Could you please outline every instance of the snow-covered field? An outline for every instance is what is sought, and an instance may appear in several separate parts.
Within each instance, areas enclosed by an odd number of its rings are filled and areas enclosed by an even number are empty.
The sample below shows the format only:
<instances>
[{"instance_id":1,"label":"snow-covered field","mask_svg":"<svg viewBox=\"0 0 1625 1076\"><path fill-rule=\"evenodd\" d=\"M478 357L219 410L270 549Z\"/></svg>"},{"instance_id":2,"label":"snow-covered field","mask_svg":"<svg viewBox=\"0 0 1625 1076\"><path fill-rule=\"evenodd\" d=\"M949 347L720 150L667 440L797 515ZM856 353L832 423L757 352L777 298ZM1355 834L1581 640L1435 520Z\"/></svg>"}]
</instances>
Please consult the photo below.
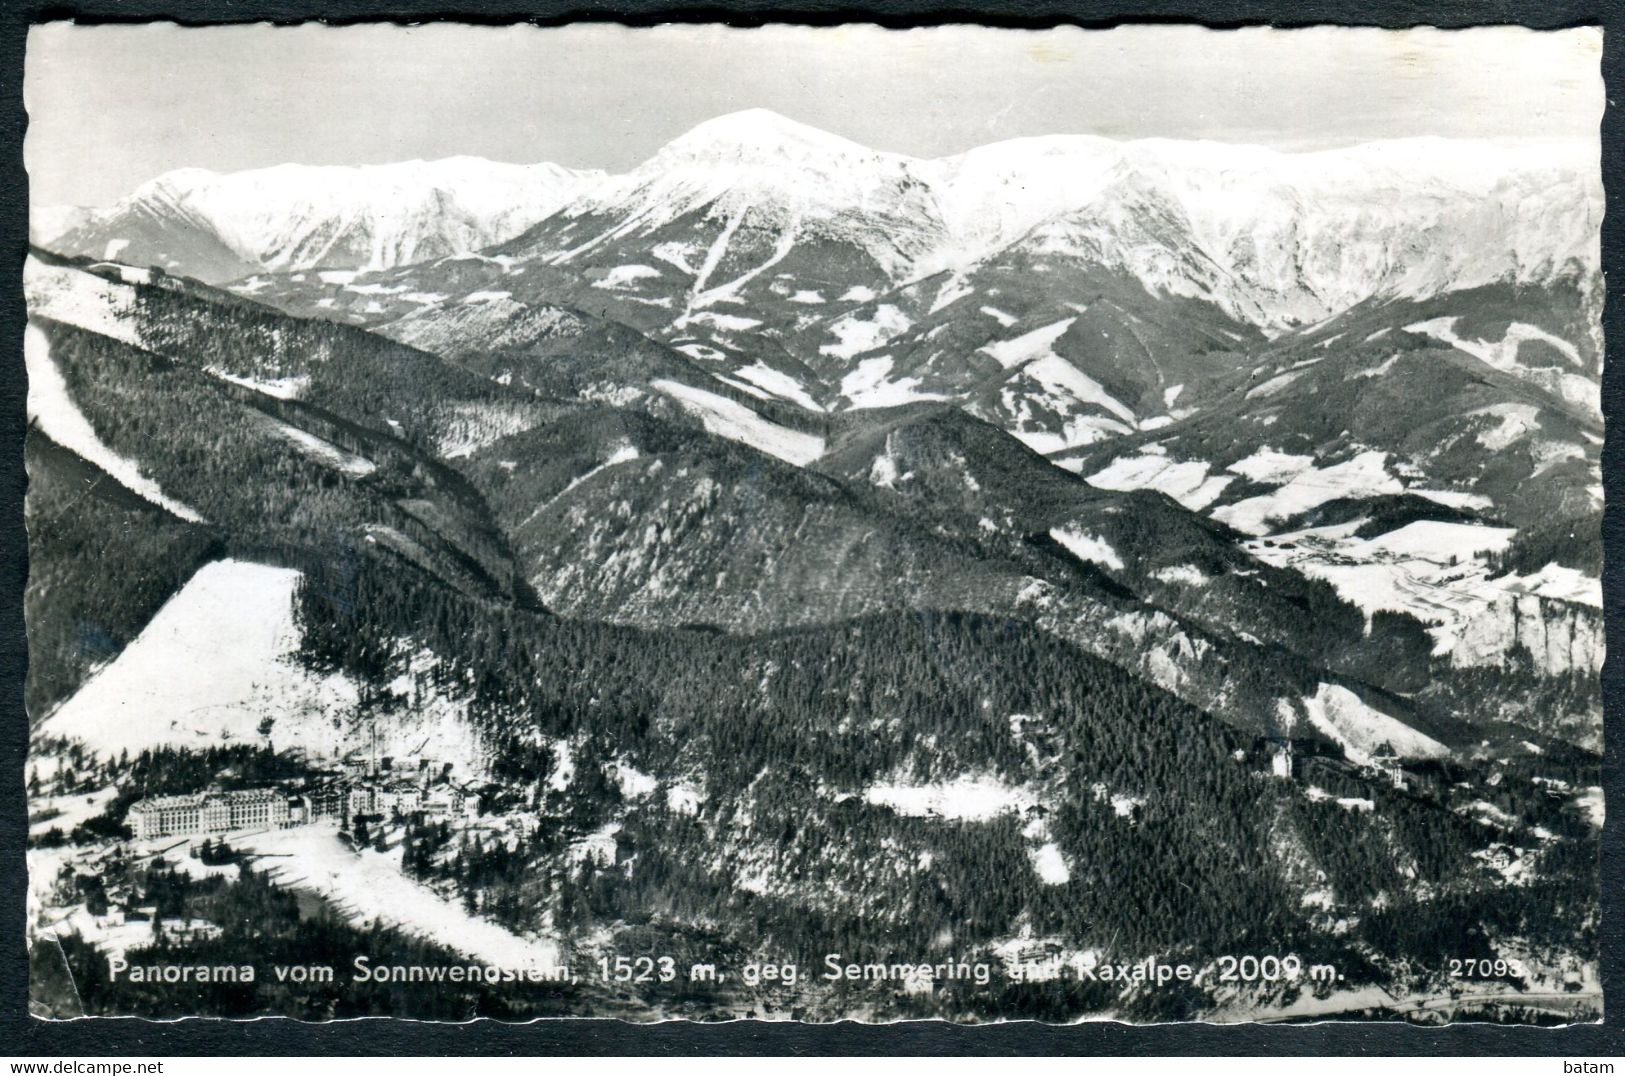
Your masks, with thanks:
<instances>
[{"instance_id":1,"label":"snow-covered field","mask_svg":"<svg viewBox=\"0 0 1625 1076\"><path fill-rule=\"evenodd\" d=\"M1120 456L1105 468L1085 477L1088 483L1098 488L1116 491L1151 489L1164 493L1188 509L1198 512L1213 503L1234 479L1229 476L1209 476L1210 466L1204 461L1176 461L1162 452L1159 446L1147 446L1158 451L1143 450L1135 456Z\"/></svg>"},{"instance_id":2,"label":"snow-covered field","mask_svg":"<svg viewBox=\"0 0 1625 1076\"><path fill-rule=\"evenodd\" d=\"M979 350L995 359L1006 370L1029 360L1054 356L1053 344L1070 329L1077 318L1073 317L1043 326L1018 336L986 345Z\"/></svg>"},{"instance_id":3,"label":"snow-covered field","mask_svg":"<svg viewBox=\"0 0 1625 1076\"><path fill-rule=\"evenodd\" d=\"M888 807L900 814L913 817L938 817L952 820L985 821L1004 813L1024 811L1037 803L1037 799L1030 790L1009 784L992 775L963 775L950 781L919 784L900 781L872 784L862 793L867 802Z\"/></svg>"},{"instance_id":4,"label":"snow-covered field","mask_svg":"<svg viewBox=\"0 0 1625 1076\"><path fill-rule=\"evenodd\" d=\"M313 825L253 834L233 840L238 849L268 858L255 860L256 868L266 871L278 884L310 890L340 907L354 924L383 924L429 940L484 963L507 968L554 968L560 963L561 947L551 939L519 936L493 922L468 913L460 903L445 898L401 873L401 847L382 853L370 849L355 853L340 842L335 827Z\"/></svg>"},{"instance_id":5,"label":"snow-covered field","mask_svg":"<svg viewBox=\"0 0 1625 1076\"><path fill-rule=\"evenodd\" d=\"M1315 461L1312 456L1280 452L1270 447L1264 447L1245 458L1229 465L1226 470L1243 476L1254 482L1280 485L1288 482L1312 467Z\"/></svg>"},{"instance_id":6,"label":"snow-covered field","mask_svg":"<svg viewBox=\"0 0 1625 1076\"><path fill-rule=\"evenodd\" d=\"M163 744L196 748L232 742L262 742L258 727L264 718L274 719L271 741L279 747L296 747L331 755L341 739L331 719L356 704L355 688L341 676L314 676L291 660L301 638L293 616L293 595L300 573L289 569L224 559L204 566L166 603L132 643L44 721L41 733L79 739L98 754L136 753L145 748Z\"/></svg>"},{"instance_id":7,"label":"snow-covered field","mask_svg":"<svg viewBox=\"0 0 1625 1076\"><path fill-rule=\"evenodd\" d=\"M1332 500L1343 498L1363 498L1403 492L1403 484L1386 470L1386 453L1367 450L1346 461L1323 468L1307 467L1294 471L1283 465L1285 457L1259 460L1259 454L1232 467L1250 464L1254 473L1267 474L1261 481L1290 476L1284 483L1270 493L1243 500L1214 510L1213 517L1245 533L1259 535L1268 533L1273 521L1286 519Z\"/></svg>"},{"instance_id":8,"label":"snow-covered field","mask_svg":"<svg viewBox=\"0 0 1625 1076\"><path fill-rule=\"evenodd\" d=\"M787 374L769 367L759 361L751 366L737 369L735 375L776 396L791 400L810 410L821 413L825 410L806 390L801 383Z\"/></svg>"},{"instance_id":9,"label":"snow-covered field","mask_svg":"<svg viewBox=\"0 0 1625 1076\"><path fill-rule=\"evenodd\" d=\"M1374 556L1384 555L1430 561L1437 564L1449 564L1453 561L1467 560L1478 554L1503 551L1515 533L1514 529L1434 521L1417 521L1365 541L1362 547Z\"/></svg>"},{"instance_id":10,"label":"snow-covered field","mask_svg":"<svg viewBox=\"0 0 1625 1076\"><path fill-rule=\"evenodd\" d=\"M948 398L938 394L917 391L922 379L917 377L900 378L894 381L888 379L895 361L889 356L883 355L862 360L841 379L840 391L854 410L897 406L911 402L943 400Z\"/></svg>"},{"instance_id":11,"label":"snow-covered field","mask_svg":"<svg viewBox=\"0 0 1625 1076\"><path fill-rule=\"evenodd\" d=\"M804 466L822 455L825 448L824 440L816 435L799 432L774 423L732 400L704 390L669 380L658 379L651 382L651 387L670 396L701 421L708 432L748 445L798 466Z\"/></svg>"},{"instance_id":12,"label":"snow-covered field","mask_svg":"<svg viewBox=\"0 0 1625 1076\"><path fill-rule=\"evenodd\" d=\"M1410 494L1451 507L1476 510L1487 510L1493 507L1493 500L1486 496L1468 492L1444 490L1433 490L1411 487L1406 490Z\"/></svg>"},{"instance_id":13,"label":"snow-covered field","mask_svg":"<svg viewBox=\"0 0 1625 1076\"><path fill-rule=\"evenodd\" d=\"M136 296L136 288L79 270L49 265L29 255L24 265L24 291L29 313L104 335L128 344L139 346L140 340L133 318Z\"/></svg>"},{"instance_id":14,"label":"snow-covered field","mask_svg":"<svg viewBox=\"0 0 1625 1076\"><path fill-rule=\"evenodd\" d=\"M49 340L38 326L30 325L25 328L24 354L28 380L27 412L29 417L47 437L105 471L124 486L149 501L188 521L203 522L203 518L193 509L166 495L157 483L142 473L138 464L120 456L101 440L89 421L72 399L65 380L50 355Z\"/></svg>"},{"instance_id":15,"label":"snow-covered field","mask_svg":"<svg viewBox=\"0 0 1625 1076\"><path fill-rule=\"evenodd\" d=\"M848 359L878 347L911 327L913 322L902 310L890 304L880 304L874 309L872 318L865 319L855 312L839 319L830 325L829 329L836 342L821 346L820 353L837 358Z\"/></svg>"},{"instance_id":16,"label":"snow-covered field","mask_svg":"<svg viewBox=\"0 0 1625 1076\"><path fill-rule=\"evenodd\" d=\"M116 789L110 786L88 793L52 796L31 799L28 806L30 838L41 835L56 829L66 835L80 824L102 813L116 794Z\"/></svg>"}]
</instances>

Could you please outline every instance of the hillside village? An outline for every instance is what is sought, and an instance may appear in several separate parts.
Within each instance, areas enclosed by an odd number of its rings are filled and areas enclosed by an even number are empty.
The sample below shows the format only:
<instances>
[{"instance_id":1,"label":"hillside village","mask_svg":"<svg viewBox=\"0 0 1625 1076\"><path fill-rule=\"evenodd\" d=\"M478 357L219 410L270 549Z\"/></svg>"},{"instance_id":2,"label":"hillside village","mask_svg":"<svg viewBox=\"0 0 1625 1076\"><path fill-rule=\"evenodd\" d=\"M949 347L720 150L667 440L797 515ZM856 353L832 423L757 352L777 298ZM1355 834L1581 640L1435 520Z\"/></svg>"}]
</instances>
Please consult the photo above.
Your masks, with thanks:
<instances>
[{"instance_id":1,"label":"hillside village","mask_svg":"<svg viewBox=\"0 0 1625 1076\"><path fill-rule=\"evenodd\" d=\"M557 831L566 870L619 872L634 869L612 826L583 832L567 816L517 803L486 782L459 779L452 766L429 759L352 757L336 767L293 761L293 771L273 781L256 778L256 769L289 765L271 753L241 747L225 749L198 777L202 788L134 798L130 781L145 760L103 763L76 744L42 744L28 772L37 807L30 817L30 932L132 964L166 948L222 944L223 925L200 913L193 891L256 876L357 926L382 925L444 944L468 957L495 957L520 940L502 925L502 912L485 907L447 871L450 853L460 848L517 849L543 829ZM1484 830L1482 848L1472 854L1479 868L1518 886L1534 878L1553 832L1527 820L1569 817L1587 827L1601 823L1598 794L1551 775L1534 743L1520 755L1468 767L1444 761L1405 762L1387 744L1356 764L1333 742L1314 736L1265 736L1233 751L1232 763L1262 790L1273 785L1277 797L1354 816L1385 812L1401 801L1436 804ZM1545 990L1551 1012L1581 1012L1597 983L1583 962L1524 952L1522 992ZM961 817L965 788L953 793L898 786L869 796L901 812L950 821ZM1332 937L1350 930L1359 917L1335 895L1336 880L1315 871L1302 900ZM1077 959L1044 939L1016 938L993 948L1009 966ZM1018 807L1034 840L1047 837L1051 812L1039 801L994 784L983 794ZM1056 748L1053 732L1028 717L1011 725L1041 760ZM1115 796L1112 810L1132 826L1145 801ZM633 797L651 792L621 767L619 778ZM757 999L741 1011L758 1015L784 1003ZM1053 870L1069 871L1050 843ZM931 997L912 986L903 996ZM672 805L695 809L674 795ZM1045 875L1044 855L1033 866Z\"/></svg>"}]
</instances>

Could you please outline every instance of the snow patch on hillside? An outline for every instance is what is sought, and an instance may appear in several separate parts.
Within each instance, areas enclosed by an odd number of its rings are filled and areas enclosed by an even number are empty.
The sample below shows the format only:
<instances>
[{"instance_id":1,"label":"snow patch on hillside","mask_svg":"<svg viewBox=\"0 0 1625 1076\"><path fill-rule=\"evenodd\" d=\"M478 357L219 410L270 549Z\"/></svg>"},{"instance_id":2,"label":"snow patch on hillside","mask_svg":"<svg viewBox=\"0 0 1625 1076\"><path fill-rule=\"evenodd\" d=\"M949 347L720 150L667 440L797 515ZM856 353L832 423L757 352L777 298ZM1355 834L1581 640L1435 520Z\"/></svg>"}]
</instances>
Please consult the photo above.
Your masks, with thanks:
<instances>
[{"instance_id":1,"label":"snow patch on hillside","mask_svg":"<svg viewBox=\"0 0 1625 1076\"><path fill-rule=\"evenodd\" d=\"M1396 353L1378 365L1366 368L1348 376L1346 379L1353 378L1372 379L1387 376L1402 357L1402 353Z\"/></svg>"},{"instance_id":2,"label":"snow patch on hillside","mask_svg":"<svg viewBox=\"0 0 1625 1076\"><path fill-rule=\"evenodd\" d=\"M1314 465L1314 456L1284 453L1267 446L1230 465L1225 469L1262 484L1282 485L1292 480Z\"/></svg>"},{"instance_id":3,"label":"snow patch on hillside","mask_svg":"<svg viewBox=\"0 0 1625 1076\"><path fill-rule=\"evenodd\" d=\"M1044 883L1051 885L1065 884L1071 880L1071 871L1058 845L1052 841L1038 846L1028 848L1028 855L1035 872Z\"/></svg>"},{"instance_id":4,"label":"snow patch on hillside","mask_svg":"<svg viewBox=\"0 0 1625 1076\"><path fill-rule=\"evenodd\" d=\"M849 400L851 408L855 410L896 406L917 401L938 401L947 399L944 395L916 391L921 378L902 378L895 381L887 380L893 365L893 358L885 355L863 360L841 379L840 392Z\"/></svg>"},{"instance_id":5,"label":"snow patch on hillside","mask_svg":"<svg viewBox=\"0 0 1625 1076\"><path fill-rule=\"evenodd\" d=\"M1066 527L1050 529L1049 535L1080 560L1118 571L1124 569L1124 562L1112 546L1104 539Z\"/></svg>"},{"instance_id":6,"label":"snow patch on hillside","mask_svg":"<svg viewBox=\"0 0 1625 1076\"><path fill-rule=\"evenodd\" d=\"M764 401L770 401L776 399L772 394L753 384L722 374L712 374L717 380L751 396Z\"/></svg>"},{"instance_id":7,"label":"snow patch on hillside","mask_svg":"<svg viewBox=\"0 0 1625 1076\"><path fill-rule=\"evenodd\" d=\"M1106 391L1100 383L1078 370L1070 363L1054 353L1049 353L1030 362L1021 372L1040 386L1044 394L1043 400L1059 414L1069 415L1080 405L1096 405L1112 413L1133 428L1136 422L1134 412Z\"/></svg>"},{"instance_id":8,"label":"snow patch on hillside","mask_svg":"<svg viewBox=\"0 0 1625 1076\"><path fill-rule=\"evenodd\" d=\"M688 815L696 815L705 800L704 792L697 786L691 783L683 782L674 784L667 789L666 800L668 808L677 813Z\"/></svg>"},{"instance_id":9,"label":"snow patch on hillside","mask_svg":"<svg viewBox=\"0 0 1625 1076\"><path fill-rule=\"evenodd\" d=\"M1267 534L1273 521L1290 518L1328 501L1343 498L1365 498L1403 492L1403 484L1386 470L1387 453L1367 450L1344 462L1324 468L1311 468L1302 471L1271 493L1246 499L1217 509L1212 514L1214 518L1248 534L1258 535Z\"/></svg>"},{"instance_id":10,"label":"snow patch on hillside","mask_svg":"<svg viewBox=\"0 0 1625 1076\"><path fill-rule=\"evenodd\" d=\"M965 273L954 273L944 282L930 308L929 313L933 314L937 313L961 299L973 294L975 290Z\"/></svg>"},{"instance_id":11,"label":"snow patch on hillside","mask_svg":"<svg viewBox=\"0 0 1625 1076\"><path fill-rule=\"evenodd\" d=\"M598 475L609 469L640 458L640 451L629 443L623 443L618 445L608 458L571 480L559 493L554 495L533 510L519 526L523 528L539 516L546 508Z\"/></svg>"},{"instance_id":12,"label":"snow patch on hillside","mask_svg":"<svg viewBox=\"0 0 1625 1076\"><path fill-rule=\"evenodd\" d=\"M281 435L299 447L310 457L345 474L360 478L371 474L378 468L370 459L344 451L326 440L302 430L272 419L272 427Z\"/></svg>"},{"instance_id":13,"label":"snow patch on hillside","mask_svg":"<svg viewBox=\"0 0 1625 1076\"><path fill-rule=\"evenodd\" d=\"M651 387L675 399L685 410L699 418L708 432L745 444L798 466L805 466L821 456L826 448L822 437L793 430L772 422L734 401L710 392L665 379L651 381Z\"/></svg>"},{"instance_id":14,"label":"snow patch on hillside","mask_svg":"<svg viewBox=\"0 0 1625 1076\"><path fill-rule=\"evenodd\" d=\"M708 310L702 310L686 314L672 322L672 328L679 331L689 329L696 325L713 329L725 333L745 332L758 327L763 323L758 319Z\"/></svg>"},{"instance_id":15,"label":"snow patch on hillside","mask_svg":"<svg viewBox=\"0 0 1625 1076\"><path fill-rule=\"evenodd\" d=\"M315 759L336 760L363 743L387 755L426 757L451 764L470 778L485 773L487 754L467 716L470 697L457 687L433 688L438 657L423 648L408 654L405 671L386 687L397 702L373 713L365 730L353 726L359 693L345 675L310 673L295 658L302 639L293 611L297 570L223 559L204 566L161 609L128 647L40 724L41 733L81 740L94 754L113 755L164 745L197 749L234 743L268 743L279 751L298 750ZM261 722L269 719L269 733L261 732Z\"/></svg>"},{"instance_id":16,"label":"snow patch on hillside","mask_svg":"<svg viewBox=\"0 0 1625 1076\"><path fill-rule=\"evenodd\" d=\"M993 775L962 775L951 780L928 783L897 781L872 784L862 792L866 802L887 807L902 815L913 817L935 817L958 821L986 821L1006 813L1025 811L1036 804L1036 798L1030 790L1010 784Z\"/></svg>"},{"instance_id":17,"label":"snow patch on hillside","mask_svg":"<svg viewBox=\"0 0 1625 1076\"><path fill-rule=\"evenodd\" d=\"M692 358L708 362L716 362L724 360L728 357L723 351L711 346L698 343L677 344L674 349Z\"/></svg>"},{"instance_id":18,"label":"snow patch on hillside","mask_svg":"<svg viewBox=\"0 0 1625 1076\"><path fill-rule=\"evenodd\" d=\"M1463 491L1433 490L1410 487L1405 492L1449 507L1476 510L1486 510L1493 507L1493 500L1487 496Z\"/></svg>"},{"instance_id":19,"label":"snow patch on hillside","mask_svg":"<svg viewBox=\"0 0 1625 1076\"><path fill-rule=\"evenodd\" d=\"M1493 368L1533 383L1600 416L1600 388L1595 381L1584 375L1538 365L1527 365L1519 361L1519 348L1526 342L1538 341L1554 348L1572 365L1584 368L1583 360L1573 344L1535 326L1512 321L1501 340L1472 340L1461 337L1456 330L1459 317L1440 317L1404 326L1407 331L1425 334L1476 358Z\"/></svg>"},{"instance_id":20,"label":"snow patch on hillside","mask_svg":"<svg viewBox=\"0 0 1625 1076\"><path fill-rule=\"evenodd\" d=\"M1077 318L1073 317L1052 323L1007 340L993 342L977 350L995 359L1006 370L1029 360L1045 356L1053 356L1053 344L1070 329Z\"/></svg>"},{"instance_id":21,"label":"snow patch on hillside","mask_svg":"<svg viewBox=\"0 0 1625 1076\"><path fill-rule=\"evenodd\" d=\"M50 355L49 339L39 327L30 324L25 328L24 353L28 381L27 416L47 437L103 470L131 491L185 520L202 524L204 518L190 507L167 496L156 482L142 474L139 465L118 455L100 439L89 421L72 399L65 380Z\"/></svg>"},{"instance_id":22,"label":"snow patch on hillside","mask_svg":"<svg viewBox=\"0 0 1625 1076\"><path fill-rule=\"evenodd\" d=\"M26 304L31 315L43 317L105 336L136 346L142 346L134 319L136 289L81 270L47 264L30 255L25 260L23 279Z\"/></svg>"},{"instance_id":23,"label":"snow patch on hillside","mask_svg":"<svg viewBox=\"0 0 1625 1076\"><path fill-rule=\"evenodd\" d=\"M1274 395L1289 386L1301 376L1301 372L1295 371L1290 371L1271 378L1248 390L1245 395L1246 399L1267 398Z\"/></svg>"},{"instance_id":24,"label":"snow patch on hillside","mask_svg":"<svg viewBox=\"0 0 1625 1076\"><path fill-rule=\"evenodd\" d=\"M611 770L611 775L625 797L631 799L636 799L653 794L659 785L655 777L637 769L623 760L615 760Z\"/></svg>"},{"instance_id":25,"label":"snow patch on hillside","mask_svg":"<svg viewBox=\"0 0 1625 1076\"><path fill-rule=\"evenodd\" d=\"M1182 564L1158 569L1150 573L1151 577L1161 582L1194 587L1205 586L1209 581L1209 577L1194 565Z\"/></svg>"},{"instance_id":26,"label":"snow patch on hillside","mask_svg":"<svg viewBox=\"0 0 1625 1076\"><path fill-rule=\"evenodd\" d=\"M356 705L356 689L341 675L313 675L294 660L301 638L293 613L294 589L301 575L296 570L225 559L201 567L115 660L99 671L41 724L42 733L82 740L93 751L106 756L161 745L198 748L234 742L261 743L260 720L272 719L271 741L281 749L296 747L331 757L341 745L331 717Z\"/></svg>"},{"instance_id":27,"label":"snow patch on hillside","mask_svg":"<svg viewBox=\"0 0 1625 1076\"><path fill-rule=\"evenodd\" d=\"M308 387L310 378L306 376L294 376L271 379L260 379L230 374L213 366L205 368L205 372L230 383L282 400L296 400Z\"/></svg>"},{"instance_id":28,"label":"snow patch on hillside","mask_svg":"<svg viewBox=\"0 0 1625 1076\"><path fill-rule=\"evenodd\" d=\"M1496 424L1478 432L1476 438L1479 444L1492 451L1500 451L1526 436L1540 429L1537 408L1531 405L1507 403L1489 406L1469 413L1468 417L1488 416L1498 420Z\"/></svg>"},{"instance_id":29,"label":"snow patch on hillside","mask_svg":"<svg viewBox=\"0 0 1625 1076\"><path fill-rule=\"evenodd\" d=\"M77 826L103 813L117 794L117 788L110 785L102 789L90 792L30 798L28 804L28 836L37 837L55 830L67 836Z\"/></svg>"},{"instance_id":30,"label":"snow patch on hillside","mask_svg":"<svg viewBox=\"0 0 1625 1076\"><path fill-rule=\"evenodd\" d=\"M642 280L657 278L661 276L660 271L650 266L641 264L632 264L614 267L603 277L592 284L594 288L613 290L634 287Z\"/></svg>"},{"instance_id":31,"label":"snow patch on hillside","mask_svg":"<svg viewBox=\"0 0 1625 1076\"><path fill-rule=\"evenodd\" d=\"M1321 682L1315 695L1302 700L1309 720L1314 727L1343 746L1350 759L1359 764L1368 763L1376 751L1386 742L1402 758L1440 758L1450 753L1444 745L1365 703L1353 692L1343 687Z\"/></svg>"},{"instance_id":32,"label":"snow patch on hillside","mask_svg":"<svg viewBox=\"0 0 1625 1076\"><path fill-rule=\"evenodd\" d=\"M381 853L371 849L354 852L341 843L333 825L312 825L236 837L233 845L265 858L259 861L278 885L309 890L335 904L352 924L389 926L450 949L476 961L502 968L546 970L559 966L561 954L560 944L550 939L517 935L489 920L468 913L462 905L407 877L401 869L403 846Z\"/></svg>"},{"instance_id":33,"label":"snow patch on hillside","mask_svg":"<svg viewBox=\"0 0 1625 1076\"><path fill-rule=\"evenodd\" d=\"M1515 373L1519 366L1517 359L1520 346L1525 342L1536 341L1544 342L1559 351L1572 365L1583 366L1582 359L1573 344L1536 326L1519 322L1510 322L1501 340L1472 340L1461 337L1455 330L1460 317L1440 317L1403 326L1405 331L1425 334L1470 354L1496 369Z\"/></svg>"},{"instance_id":34,"label":"snow patch on hillside","mask_svg":"<svg viewBox=\"0 0 1625 1076\"><path fill-rule=\"evenodd\" d=\"M453 414L437 437L437 450L445 460L465 458L505 437L524 432L537 424L537 416L529 407L519 404L463 402L453 406Z\"/></svg>"},{"instance_id":35,"label":"snow patch on hillside","mask_svg":"<svg viewBox=\"0 0 1625 1076\"><path fill-rule=\"evenodd\" d=\"M874 310L870 318L862 318L857 311L847 315L830 324L829 331L836 339L835 343L822 345L819 350L821 354L842 359L848 359L881 346L887 341L912 327L912 320L899 308L890 304L879 304Z\"/></svg>"},{"instance_id":36,"label":"snow patch on hillside","mask_svg":"<svg viewBox=\"0 0 1625 1076\"><path fill-rule=\"evenodd\" d=\"M806 409L821 413L825 410L806 390L801 383L786 373L769 367L758 361L753 366L736 369L736 375L777 396L794 401Z\"/></svg>"},{"instance_id":37,"label":"snow patch on hillside","mask_svg":"<svg viewBox=\"0 0 1625 1076\"><path fill-rule=\"evenodd\" d=\"M1138 455L1119 457L1101 471L1086 477L1088 483L1098 488L1116 491L1152 489L1166 494L1188 509L1198 512L1213 503L1234 479L1229 476L1209 476L1209 464L1204 461L1176 461L1165 455L1154 453L1143 453Z\"/></svg>"}]
</instances>

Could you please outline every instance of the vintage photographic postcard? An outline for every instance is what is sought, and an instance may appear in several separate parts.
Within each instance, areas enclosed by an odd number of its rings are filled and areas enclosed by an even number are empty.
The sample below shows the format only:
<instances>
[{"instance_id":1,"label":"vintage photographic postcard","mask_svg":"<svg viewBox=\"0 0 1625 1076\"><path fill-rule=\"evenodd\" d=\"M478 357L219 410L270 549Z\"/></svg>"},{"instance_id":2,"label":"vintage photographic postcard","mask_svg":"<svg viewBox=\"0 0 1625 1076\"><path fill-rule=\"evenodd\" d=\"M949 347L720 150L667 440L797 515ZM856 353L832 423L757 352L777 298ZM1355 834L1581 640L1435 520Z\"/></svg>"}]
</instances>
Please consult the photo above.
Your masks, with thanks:
<instances>
[{"instance_id":1,"label":"vintage photographic postcard","mask_svg":"<svg viewBox=\"0 0 1625 1076\"><path fill-rule=\"evenodd\" d=\"M53 25L29 34L26 80L32 248L27 261L28 945L35 1016L889 1020L1592 1022L1603 1012L1598 966L1601 711L1601 31L1456 31L797 27Z\"/></svg>"}]
</instances>

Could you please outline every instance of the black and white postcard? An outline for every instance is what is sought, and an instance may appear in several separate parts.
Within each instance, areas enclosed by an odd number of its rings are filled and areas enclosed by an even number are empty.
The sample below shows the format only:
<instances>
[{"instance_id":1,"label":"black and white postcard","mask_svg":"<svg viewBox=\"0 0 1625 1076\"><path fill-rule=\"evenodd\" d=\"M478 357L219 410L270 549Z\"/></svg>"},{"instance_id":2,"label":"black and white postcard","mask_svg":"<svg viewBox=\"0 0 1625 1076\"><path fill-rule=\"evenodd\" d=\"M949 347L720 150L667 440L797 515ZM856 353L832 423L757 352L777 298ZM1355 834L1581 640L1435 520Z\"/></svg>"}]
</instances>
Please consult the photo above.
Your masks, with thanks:
<instances>
[{"instance_id":1,"label":"black and white postcard","mask_svg":"<svg viewBox=\"0 0 1625 1076\"><path fill-rule=\"evenodd\" d=\"M34 1016L664 1020L1585 1023L1601 1020L1599 852L1602 802L1602 31L1078 27L238 25L44 23L28 35L27 479L27 943Z\"/></svg>"}]
</instances>

